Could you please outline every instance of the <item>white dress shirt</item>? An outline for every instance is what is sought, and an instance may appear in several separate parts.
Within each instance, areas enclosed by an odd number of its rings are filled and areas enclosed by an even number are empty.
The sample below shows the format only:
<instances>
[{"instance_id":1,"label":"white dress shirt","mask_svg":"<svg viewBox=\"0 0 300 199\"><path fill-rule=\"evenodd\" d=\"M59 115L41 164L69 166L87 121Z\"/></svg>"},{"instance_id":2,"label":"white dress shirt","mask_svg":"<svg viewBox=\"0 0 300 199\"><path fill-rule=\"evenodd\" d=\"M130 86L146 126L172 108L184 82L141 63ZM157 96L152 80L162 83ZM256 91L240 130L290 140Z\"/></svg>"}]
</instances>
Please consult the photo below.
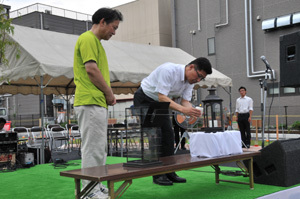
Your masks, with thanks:
<instances>
[{"instance_id":1,"label":"white dress shirt","mask_svg":"<svg viewBox=\"0 0 300 199\"><path fill-rule=\"evenodd\" d=\"M180 97L190 102L192 95L192 90L194 86L193 84L189 84L189 82L185 80L185 65L171 63L167 62L159 66L147 77L142 80L141 86L145 94L156 101L158 101L158 93L165 95L172 99L173 98L178 98Z\"/></svg>"},{"instance_id":2,"label":"white dress shirt","mask_svg":"<svg viewBox=\"0 0 300 199\"><path fill-rule=\"evenodd\" d=\"M252 98L248 97L249 96L245 96L243 97L239 97L236 101L236 108L235 112L242 113L249 113L250 110L254 111L253 110L253 102Z\"/></svg>"}]
</instances>

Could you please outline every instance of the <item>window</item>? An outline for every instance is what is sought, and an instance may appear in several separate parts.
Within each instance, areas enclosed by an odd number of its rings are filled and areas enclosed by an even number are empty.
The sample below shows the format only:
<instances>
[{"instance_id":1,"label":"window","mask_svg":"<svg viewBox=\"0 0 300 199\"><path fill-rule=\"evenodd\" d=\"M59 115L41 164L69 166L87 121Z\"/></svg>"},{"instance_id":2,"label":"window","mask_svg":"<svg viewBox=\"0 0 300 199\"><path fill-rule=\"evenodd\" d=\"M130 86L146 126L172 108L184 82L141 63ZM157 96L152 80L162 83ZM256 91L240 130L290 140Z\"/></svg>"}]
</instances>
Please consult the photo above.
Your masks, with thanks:
<instances>
[{"instance_id":1,"label":"window","mask_svg":"<svg viewBox=\"0 0 300 199\"><path fill-rule=\"evenodd\" d=\"M286 87L284 88L283 89L283 93L286 94L296 93L296 88Z\"/></svg>"},{"instance_id":2,"label":"window","mask_svg":"<svg viewBox=\"0 0 300 199\"><path fill-rule=\"evenodd\" d=\"M280 92L279 88L277 87L273 88L270 88L269 90L269 94L272 95L273 94L278 95Z\"/></svg>"},{"instance_id":3,"label":"window","mask_svg":"<svg viewBox=\"0 0 300 199\"><path fill-rule=\"evenodd\" d=\"M268 83L267 86L268 90L267 95L268 97L272 97L274 93L275 96L291 96L300 95L300 89L299 87L293 88L295 87L281 87L277 86L281 83L275 82L274 84L272 83Z\"/></svg>"},{"instance_id":4,"label":"window","mask_svg":"<svg viewBox=\"0 0 300 199\"><path fill-rule=\"evenodd\" d=\"M208 38L207 42L208 50L208 55L215 55L216 54L215 49L215 38L214 37L212 38Z\"/></svg>"},{"instance_id":5,"label":"window","mask_svg":"<svg viewBox=\"0 0 300 199\"><path fill-rule=\"evenodd\" d=\"M295 45L287 47L287 59L288 63L290 61L295 61L296 50L296 46Z\"/></svg>"}]
</instances>

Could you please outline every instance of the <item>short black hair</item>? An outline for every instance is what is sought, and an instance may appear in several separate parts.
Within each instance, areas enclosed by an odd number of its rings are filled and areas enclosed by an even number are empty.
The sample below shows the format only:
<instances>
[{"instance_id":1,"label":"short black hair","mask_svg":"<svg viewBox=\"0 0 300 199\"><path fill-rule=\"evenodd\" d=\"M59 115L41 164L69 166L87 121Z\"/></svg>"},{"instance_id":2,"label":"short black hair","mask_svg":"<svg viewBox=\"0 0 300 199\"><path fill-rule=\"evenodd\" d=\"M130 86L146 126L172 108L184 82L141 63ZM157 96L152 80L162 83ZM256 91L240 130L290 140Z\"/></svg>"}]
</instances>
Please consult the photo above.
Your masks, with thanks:
<instances>
[{"instance_id":1,"label":"short black hair","mask_svg":"<svg viewBox=\"0 0 300 199\"><path fill-rule=\"evenodd\" d=\"M245 89L243 90L247 91L245 87L241 86L238 90L239 92L241 89Z\"/></svg>"},{"instance_id":2,"label":"short black hair","mask_svg":"<svg viewBox=\"0 0 300 199\"><path fill-rule=\"evenodd\" d=\"M212 73L212 67L210 62L207 58L201 57L198 58L189 63L188 65L195 64L197 68L197 70L201 71L199 70L201 70L205 71L207 75Z\"/></svg>"},{"instance_id":3,"label":"short black hair","mask_svg":"<svg viewBox=\"0 0 300 199\"><path fill-rule=\"evenodd\" d=\"M95 24L99 24L100 20L104 18L104 21L108 24L116 20L123 21L123 16L121 12L116 9L106 8L100 8L93 14L92 19L92 23Z\"/></svg>"},{"instance_id":4,"label":"short black hair","mask_svg":"<svg viewBox=\"0 0 300 199\"><path fill-rule=\"evenodd\" d=\"M3 124L4 123L5 125L6 121L4 118L0 118L0 124Z\"/></svg>"}]
</instances>

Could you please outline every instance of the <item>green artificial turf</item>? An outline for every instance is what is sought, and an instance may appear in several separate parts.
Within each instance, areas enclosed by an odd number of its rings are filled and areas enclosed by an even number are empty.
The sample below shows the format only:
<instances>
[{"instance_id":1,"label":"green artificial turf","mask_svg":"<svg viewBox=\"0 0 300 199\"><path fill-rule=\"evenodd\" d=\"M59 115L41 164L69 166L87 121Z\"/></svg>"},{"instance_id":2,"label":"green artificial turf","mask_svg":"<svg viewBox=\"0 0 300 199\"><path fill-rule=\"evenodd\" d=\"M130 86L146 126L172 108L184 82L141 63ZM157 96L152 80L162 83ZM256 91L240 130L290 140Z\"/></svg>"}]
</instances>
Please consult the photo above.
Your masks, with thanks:
<instances>
[{"instance_id":1,"label":"green artificial turf","mask_svg":"<svg viewBox=\"0 0 300 199\"><path fill-rule=\"evenodd\" d=\"M175 184L172 186L160 186L153 184L152 177L147 177L133 180L132 184L121 198L128 199L183 199L213 198L220 199L236 198L237 199L252 199L292 187L281 187L257 184L254 185L254 190L250 190L249 185L221 182L219 185L215 184L215 178L214 171L210 166L177 172L178 175L187 179L187 183L179 184ZM38 165L30 168L21 169L11 172L4 172L0 173L0 199L46 199L50 198L57 199L71 199L75 198L74 194L75 190L74 178L63 177L59 175L60 171L79 169L81 160L68 161L68 166L65 168L56 168L51 164ZM126 162L126 158L114 157L107 157L107 164L112 164ZM237 180L248 182L248 178L241 176L229 176L221 175L220 179ZM221 167L222 170L238 170L237 168L229 167ZM120 182L115 184L116 188L122 183ZM107 182L102 183L106 185Z\"/></svg>"}]
</instances>

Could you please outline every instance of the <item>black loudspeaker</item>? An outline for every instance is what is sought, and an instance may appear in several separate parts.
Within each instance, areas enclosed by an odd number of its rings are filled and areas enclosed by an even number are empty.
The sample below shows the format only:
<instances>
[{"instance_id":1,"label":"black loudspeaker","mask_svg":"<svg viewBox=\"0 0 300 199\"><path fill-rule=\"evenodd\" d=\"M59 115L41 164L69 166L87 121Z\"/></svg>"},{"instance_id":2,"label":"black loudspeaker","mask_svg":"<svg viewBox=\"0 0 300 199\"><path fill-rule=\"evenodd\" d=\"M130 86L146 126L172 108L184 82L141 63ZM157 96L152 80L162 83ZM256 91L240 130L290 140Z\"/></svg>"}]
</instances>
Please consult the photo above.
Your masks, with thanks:
<instances>
[{"instance_id":1,"label":"black loudspeaker","mask_svg":"<svg viewBox=\"0 0 300 199\"><path fill-rule=\"evenodd\" d=\"M281 87L296 87L300 86L300 35L300 31L297 32L281 36L280 39L280 77Z\"/></svg>"},{"instance_id":2,"label":"black loudspeaker","mask_svg":"<svg viewBox=\"0 0 300 199\"><path fill-rule=\"evenodd\" d=\"M17 152L17 148L18 148L17 144L18 140L17 133L0 133L0 153L8 153Z\"/></svg>"},{"instance_id":3,"label":"black loudspeaker","mask_svg":"<svg viewBox=\"0 0 300 199\"><path fill-rule=\"evenodd\" d=\"M286 187L294 185L300 183L300 139L289 139L291 140L276 141L261 150L261 156L255 156L253 160L254 180L255 183L280 186Z\"/></svg>"}]
</instances>

